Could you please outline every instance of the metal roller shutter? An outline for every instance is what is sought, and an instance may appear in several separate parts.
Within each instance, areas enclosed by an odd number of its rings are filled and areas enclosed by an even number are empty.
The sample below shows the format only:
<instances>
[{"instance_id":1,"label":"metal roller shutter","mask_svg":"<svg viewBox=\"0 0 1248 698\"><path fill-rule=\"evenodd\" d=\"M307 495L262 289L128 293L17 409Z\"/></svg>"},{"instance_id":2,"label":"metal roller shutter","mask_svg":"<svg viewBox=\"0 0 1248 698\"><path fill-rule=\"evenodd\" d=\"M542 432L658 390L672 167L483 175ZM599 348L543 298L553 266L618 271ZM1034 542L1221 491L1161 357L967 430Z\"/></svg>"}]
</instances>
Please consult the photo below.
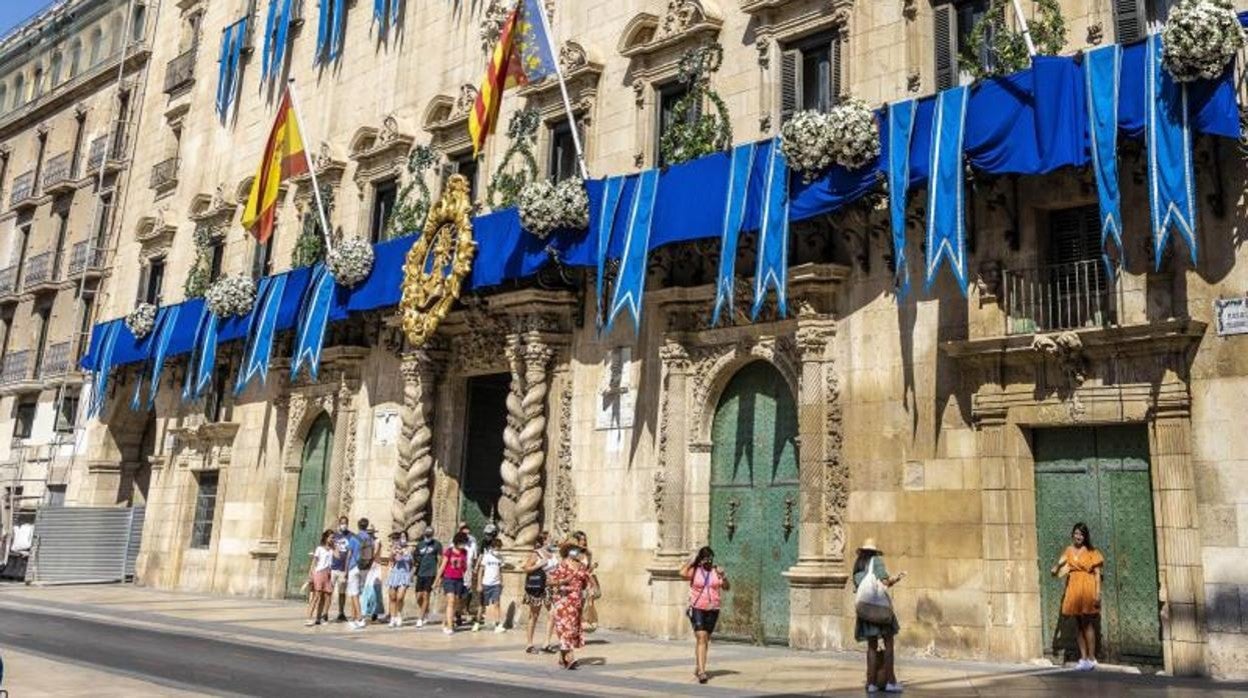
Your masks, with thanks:
<instances>
[{"instance_id":1,"label":"metal roller shutter","mask_svg":"<svg viewBox=\"0 0 1248 698\"><path fill-rule=\"evenodd\" d=\"M144 509L95 508L81 507L56 508L42 507L36 515L34 555L28 574L28 580L37 584L47 584L122 581L132 575L138 552Z\"/></svg>"}]
</instances>

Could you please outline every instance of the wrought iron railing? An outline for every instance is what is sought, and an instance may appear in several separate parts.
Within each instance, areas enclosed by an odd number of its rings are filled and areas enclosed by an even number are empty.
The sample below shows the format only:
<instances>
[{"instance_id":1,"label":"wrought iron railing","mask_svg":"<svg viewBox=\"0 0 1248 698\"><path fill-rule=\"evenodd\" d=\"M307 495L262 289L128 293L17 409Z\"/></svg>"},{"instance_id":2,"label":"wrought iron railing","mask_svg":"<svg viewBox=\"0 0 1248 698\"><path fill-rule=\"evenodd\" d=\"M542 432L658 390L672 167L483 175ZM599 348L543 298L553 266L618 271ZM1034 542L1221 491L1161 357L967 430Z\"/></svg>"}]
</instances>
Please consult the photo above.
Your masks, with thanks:
<instances>
[{"instance_id":1,"label":"wrought iron railing","mask_svg":"<svg viewBox=\"0 0 1248 698\"><path fill-rule=\"evenodd\" d=\"M1043 266L1035 269L1005 270L1002 275L1007 335L1014 335L1109 326L1117 323L1121 300L1115 284L1100 260L1087 260L1067 264Z\"/></svg>"},{"instance_id":2,"label":"wrought iron railing","mask_svg":"<svg viewBox=\"0 0 1248 698\"><path fill-rule=\"evenodd\" d=\"M65 375L69 370L70 364L71 344L70 340L50 345L44 354L39 371L40 377L45 379Z\"/></svg>"},{"instance_id":3,"label":"wrought iron railing","mask_svg":"<svg viewBox=\"0 0 1248 698\"><path fill-rule=\"evenodd\" d=\"M31 378L30 366L31 354L29 350L8 352L4 358L3 365L0 369L0 386L28 380Z\"/></svg>"},{"instance_id":4,"label":"wrought iron railing","mask_svg":"<svg viewBox=\"0 0 1248 698\"><path fill-rule=\"evenodd\" d=\"M18 269L15 265L0 269L0 296L10 295L17 291L17 273Z\"/></svg>"},{"instance_id":5,"label":"wrought iron railing","mask_svg":"<svg viewBox=\"0 0 1248 698\"><path fill-rule=\"evenodd\" d=\"M151 188L156 190L170 188L176 185L179 166L179 159L175 157L161 162L153 167L151 178Z\"/></svg>"},{"instance_id":6,"label":"wrought iron railing","mask_svg":"<svg viewBox=\"0 0 1248 698\"><path fill-rule=\"evenodd\" d=\"M97 171L102 165L107 154L109 137L107 134L96 138L92 140L89 150L87 165L88 171Z\"/></svg>"},{"instance_id":7,"label":"wrought iron railing","mask_svg":"<svg viewBox=\"0 0 1248 698\"><path fill-rule=\"evenodd\" d=\"M46 191L62 183L72 181L72 156L71 152L64 152L50 159L46 164L43 176L43 189Z\"/></svg>"},{"instance_id":8,"label":"wrought iron railing","mask_svg":"<svg viewBox=\"0 0 1248 698\"><path fill-rule=\"evenodd\" d=\"M72 249L68 269L68 275L75 276L87 270L102 269L104 265L105 250L94 246L89 242L83 241L75 244Z\"/></svg>"},{"instance_id":9,"label":"wrought iron railing","mask_svg":"<svg viewBox=\"0 0 1248 698\"><path fill-rule=\"evenodd\" d=\"M171 93L193 82L195 62L197 51L195 46L168 62L166 70L164 92Z\"/></svg>"},{"instance_id":10,"label":"wrought iron railing","mask_svg":"<svg viewBox=\"0 0 1248 698\"><path fill-rule=\"evenodd\" d=\"M23 282L23 288L28 289L33 286L53 280L53 253L45 252L27 259Z\"/></svg>"},{"instance_id":11,"label":"wrought iron railing","mask_svg":"<svg viewBox=\"0 0 1248 698\"><path fill-rule=\"evenodd\" d=\"M17 176L13 181L10 200L10 204L14 206L35 196L35 175L33 169Z\"/></svg>"}]
</instances>

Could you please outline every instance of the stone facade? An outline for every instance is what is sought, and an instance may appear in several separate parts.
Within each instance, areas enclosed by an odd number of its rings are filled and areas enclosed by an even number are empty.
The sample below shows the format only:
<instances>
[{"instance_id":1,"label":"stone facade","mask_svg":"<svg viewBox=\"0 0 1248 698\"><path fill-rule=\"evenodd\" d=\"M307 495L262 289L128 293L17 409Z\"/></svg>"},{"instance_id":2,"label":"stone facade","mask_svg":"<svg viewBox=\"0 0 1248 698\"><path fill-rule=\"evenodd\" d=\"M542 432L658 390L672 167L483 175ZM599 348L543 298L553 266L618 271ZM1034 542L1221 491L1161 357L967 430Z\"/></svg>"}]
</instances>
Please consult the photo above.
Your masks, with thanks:
<instances>
[{"instance_id":1,"label":"stone facade","mask_svg":"<svg viewBox=\"0 0 1248 698\"><path fill-rule=\"evenodd\" d=\"M1197 140L1202 255L1194 268L1172 253L1160 272L1146 266L1147 201L1139 149L1124 148L1122 160L1128 265L1112 287L1114 315L1051 334L1020 328L1012 281L1048 264L1055 217L1096 200L1089 174L1070 171L1033 179L976 178L967 204L975 282L965 298L948 278L900 303L894 292L886 213L871 200L793 230L789 317L709 324L717 249L682 245L652 255L642 327L598 333L592 279L556 267L532 281L464 299L426 348L405 347L394 311L361 314L331 328L319 383L291 382L279 364L265 386L191 405L167 387L157 404L152 454L134 451L146 418L115 397L91 427L72 499L82 503L115 502L117 463L144 458L153 465L139 580L162 587L271 596L287 593L292 540L307 433L322 414L333 424L323 516L367 516L383 528L429 521L445 535L459 518L474 422L469 410L474 377L501 376L507 387L497 515L509 545L528 544L537 528L588 533L604 589L602 623L668 636L685 635L686 588L675 572L715 527L712 425L721 396L739 368L765 360L781 374L797 410L799 496L772 522L796 533L797 563L787 570L789 644L810 649L853 645L852 599L846 588L858 542L873 535L887 551L890 568L910 571L895 593L905 653L1026 661L1045 655L1040 599L1052 550L1039 550L1033 433L1041 428L1128 423L1147 425L1164 668L1177 673L1243 678L1248 652L1248 491L1239 483L1248 450L1233 422L1248 383L1241 338L1214 335L1213 300L1245 295L1248 263L1240 237L1244 164L1234 143ZM728 105L735 141L774 135L779 127L783 51L825 31L841 38L841 90L876 103L934 91L933 6L926 0L618 1L562 3L552 17L595 177L656 164L659 102L685 48L716 40L726 55L712 84ZM381 40L363 3L350 8L343 59L321 71L311 66L314 20L293 33L290 65L319 173L334 195L333 226L350 235L369 235L376 196L402 169L412 144L430 142L447 162L464 162L466 110L482 66L475 4L412 3L400 32ZM169 94L148 89L140 107L144 133L132 160L141 176L174 158L177 176L155 188L137 186L122 215L118 258L167 265L166 301L178 300L195 257L194 228L209 224L223 233L221 270L246 274L258 248L239 224L241 204L273 115L276 91L261 84L256 52L244 61L238 105L223 121L214 111L216 54L196 53L191 85ZM184 0L161 7L157 36L186 36L186 27L203 27L205 47L250 4ZM1064 1L1071 52L1115 37L1108 3ZM270 259L272 271L288 268L310 194L308 181L288 184ZM542 113L537 149L543 162L563 113L549 84L507 95L502 122L522 103ZM102 317L128 313L144 275L132 266L108 279ZM480 160L479 196L508 144L493 137ZM204 473L216 473L212 510L195 511ZM171 42L152 46L152 63L162 66L187 51ZM920 259L921 200L913 202L910 259ZM212 524L209 539L191 546L196 522ZM218 363L236 367L239 348L224 346ZM133 387L133 372L120 372L117 395ZM178 386L186 364L178 361L165 380ZM626 407L622 420L603 424L602 412Z\"/></svg>"}]
</instances>

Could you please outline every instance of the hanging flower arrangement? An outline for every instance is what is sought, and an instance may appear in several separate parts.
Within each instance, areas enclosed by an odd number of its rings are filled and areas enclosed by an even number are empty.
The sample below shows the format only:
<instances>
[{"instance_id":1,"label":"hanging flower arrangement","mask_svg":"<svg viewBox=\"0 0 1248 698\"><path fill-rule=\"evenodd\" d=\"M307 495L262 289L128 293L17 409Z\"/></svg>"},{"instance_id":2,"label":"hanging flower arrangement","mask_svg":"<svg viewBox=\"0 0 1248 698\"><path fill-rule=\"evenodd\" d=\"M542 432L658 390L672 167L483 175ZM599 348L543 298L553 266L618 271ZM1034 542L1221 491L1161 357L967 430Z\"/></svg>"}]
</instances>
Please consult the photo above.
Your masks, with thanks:
<instances>
[{"instance_id":1,"label":"hanging flower arrangement","mask_svg":"<svg viewBox=\"0 0 1248 698\"><path fill-rule=\"evenodd\" d=\"M157 306L149 303L139 303L126 317L124 322L136 339L142 340L152 332L157 314Z\"/></svg>"},{"instance_id":2,"label":"hanging flower arrangement","mask_svg":"<svg viewBox=\"0 0 1248 698\"><path fill-rule=\"evenodd\" d=\"M227 275L220 278L209 287L204 295L205 301L209 311L221 318L247 315L252 309L256 296L256 286L253 280L247 276Z\"/></svg>"},{"instance_id":3,"label":"hanging flower arrangement","mask_svg":"<svg viewBox=\"0 0 1248 698\"><path fill-rule=\"evenodd\" d=\"M852 171L866 166L878 158L880 151L879 127L874 113L864 101L850 97L825 114L815 111L800 111L781 128L781 149L792 168L802 173L806 181L811 181L834 163Z\"/></svg>"},{"instance_id":4,"label":"hanging flower arrangement","mask_svg":"<svg viewBox=\"0 0 1248 698\"><path fill-rule=\"evenodd\" d=\"M1163 65L1178 82L1189 82L1201 79L1216 79L1221 75L1227 65L1245 44L1244 32L1239 23L1233 4L1230 0L1185 0L1171 10L1161 34L1164 47Z\"/></svg>"},{"instance_id":5,"label":"hanging flower arrangement","mask_svg":"<svg viewBox=\"0 0 1248 698\"><path fill-rule=\"evenodd\" d=\"M560 229L585 229L589 223L589 201L587 192L581 179L573 177L554 185L546 180L538 180L525 186L519 197L519 212L521 223L525 230L541 239L545 239L554 231Z\"/></svg>"},{"instance_id":6,"label":"hanging flower arrangement","mask_svg":"<svg viewBox=\"0 0 1248 698\"><path fill-rule=\"evenodd\" d=\"M338 242L327 257L326 264L330 273L339 285L349 288L353 287L368 277L372 270L374 262L374 252L370 243L362 238L356 237L351 237Z\"/></svg>"}]
</instances>

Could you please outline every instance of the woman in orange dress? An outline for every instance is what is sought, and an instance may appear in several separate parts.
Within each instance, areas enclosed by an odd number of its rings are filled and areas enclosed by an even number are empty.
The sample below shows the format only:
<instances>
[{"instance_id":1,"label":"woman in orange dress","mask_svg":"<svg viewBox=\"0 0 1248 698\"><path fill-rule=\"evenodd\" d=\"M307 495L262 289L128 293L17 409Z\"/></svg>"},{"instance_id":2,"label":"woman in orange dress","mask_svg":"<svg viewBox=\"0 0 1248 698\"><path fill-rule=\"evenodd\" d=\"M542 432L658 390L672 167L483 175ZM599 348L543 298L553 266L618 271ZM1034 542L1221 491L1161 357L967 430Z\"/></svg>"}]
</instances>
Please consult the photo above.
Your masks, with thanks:
<instances>
[{"instance_id":1,"label":"woman in orange dress","mask_svg":"<svg viewBox=\"0 0 1248 698\"><path fill-rule=\"evenodd\" d=\"M1075 618L1078 627L1077 642L1081 657L1076 666L1076 670L1087 671L1096 668L1096 636L1095 625L1100 612L1102 570L1105 560L1101 552L1093 546L1088 528L1083 522L1074 525L1071 535L1073 544L1063 551L1057 563L1050 571L1053 576L1065 576L1067 580L1061 607L1061 615Z\"/></svg>"}]
</instances>

